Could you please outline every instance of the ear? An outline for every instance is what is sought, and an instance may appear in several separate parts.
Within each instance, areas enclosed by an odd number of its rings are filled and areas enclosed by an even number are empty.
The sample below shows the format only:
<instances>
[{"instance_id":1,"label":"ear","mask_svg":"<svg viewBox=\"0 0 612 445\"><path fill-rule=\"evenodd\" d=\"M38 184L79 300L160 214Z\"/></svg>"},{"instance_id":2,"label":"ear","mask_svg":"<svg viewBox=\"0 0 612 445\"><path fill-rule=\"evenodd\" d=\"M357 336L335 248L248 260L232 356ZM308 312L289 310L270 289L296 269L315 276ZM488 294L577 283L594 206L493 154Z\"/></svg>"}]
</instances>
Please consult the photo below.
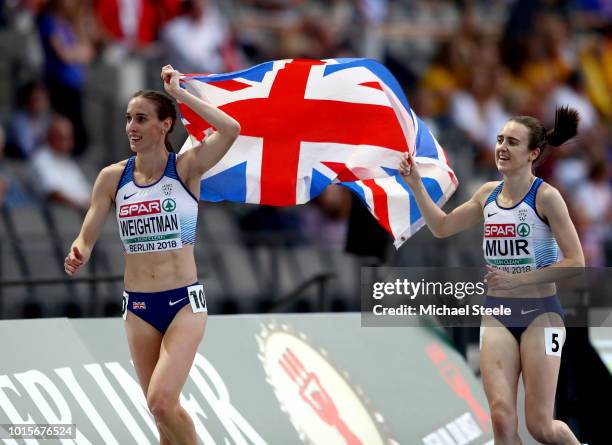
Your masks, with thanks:
<instances>
[{"instance_id":1,"label":"ear","mask_svg":"<svg viewBox=\"0 0 612 445\"><path fill-rule=\"evenodd\" d=\"M536 148L530 152L530 160L534 163L536 159L538 159L541 153L541 148Z\"/></svg>"}]
</instances>

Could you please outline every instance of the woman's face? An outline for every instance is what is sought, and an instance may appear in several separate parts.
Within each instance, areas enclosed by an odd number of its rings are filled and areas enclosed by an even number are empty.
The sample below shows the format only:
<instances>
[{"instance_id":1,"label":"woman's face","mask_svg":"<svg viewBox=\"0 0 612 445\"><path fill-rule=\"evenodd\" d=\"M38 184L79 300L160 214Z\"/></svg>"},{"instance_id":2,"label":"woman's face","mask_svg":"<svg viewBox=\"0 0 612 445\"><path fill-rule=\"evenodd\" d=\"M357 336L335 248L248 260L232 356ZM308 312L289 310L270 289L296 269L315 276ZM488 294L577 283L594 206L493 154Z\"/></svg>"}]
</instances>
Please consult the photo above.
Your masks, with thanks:
<instances>
[{"instance_id":1,"label":"woman's face","mask_svg":"<svg viewBox=\"0 0 612 445\"><path fill-rule=\"evenodd\" d=\"M45 114L49 111L49 100L47 92L43 87L36 87L31 93L28 99L27 105L28 109L33 115L38 116Z\"/></svg>"},{"instance_id":2,"label":"woman's face","mask_svg":"<svg viewBox=\"0 0 612 445\"><path fill-rule=\"evenodd\" d=\"M169 128L168 119L161 121L158 118L155 104L149 100L142 97L137 97L130 100L128 104L126 115L126 130L131 150L135 152L138 152L149 147L156 147L164 144L165 135Z\"/></svg>"},{"instance_id":3,"label":"woman's face","mask_svg":"<svg viewBox=\"0 0 612 445\"><path fill-rule=\"evenodd\" d=\"M508 121L504 126L498 135L495 150L495 160L497 169L502 173L510 172L522 169L527 167L531 168L531 164L537 157L539 153L539 149L528 151L529 132L527 127L517 122L512 121Z\"/></svg>"}]
</instances>

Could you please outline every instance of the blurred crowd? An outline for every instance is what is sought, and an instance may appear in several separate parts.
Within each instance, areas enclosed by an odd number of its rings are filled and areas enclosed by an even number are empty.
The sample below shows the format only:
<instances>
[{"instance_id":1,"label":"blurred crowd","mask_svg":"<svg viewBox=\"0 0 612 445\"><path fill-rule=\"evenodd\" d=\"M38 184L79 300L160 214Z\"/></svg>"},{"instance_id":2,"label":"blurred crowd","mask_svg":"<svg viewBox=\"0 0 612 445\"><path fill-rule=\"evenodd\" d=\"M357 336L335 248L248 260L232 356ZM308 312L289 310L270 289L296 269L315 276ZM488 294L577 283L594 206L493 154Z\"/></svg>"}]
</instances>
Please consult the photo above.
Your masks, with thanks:
<instances>
[{"instance_id":1,"label":"blurred crowd","mask_svg":"<svg viewBox=\"0 0 612 445\"><path fill-rule=\"evenodd\" d=\"M183 72L229 72L271 59L294 58L372 57L384 63L400 81L414 109L449 152L451 163L467 165L459 170L472 173L460 179L459 197L466 197L475 183L496 178L492 154L497 132L511 115L533 115L550 127L556 106L569 105L578 109L582 118L577 139L561 148L553 149L538 167L537 174L562 190L581 238L589 266L610 265L612 254L612 195L610 169L612 149L612 3L603 0L215 0L0 0L0 33L27 37L20 41L8 42L28 65L16 81L9 67L0 71L0 84L11 84L10 95L0 106L0 202L4 208L35 204L40 198L82 209L87 207L93 178L82 169L94 151L107 149L93 136L85 118L88 74L104 65L133 73L156 65L155 73L142 75L138 86L160 88L146 79L156 78L160 66L146 61L165 61ZM245 231L300 231L292 240L342 250L356 235L363 244L363 233L352 231L355 205L348 190L330 187L320 198L298 210L261 208L241 214L240 226Z\"/></svg>"}]
</instances>

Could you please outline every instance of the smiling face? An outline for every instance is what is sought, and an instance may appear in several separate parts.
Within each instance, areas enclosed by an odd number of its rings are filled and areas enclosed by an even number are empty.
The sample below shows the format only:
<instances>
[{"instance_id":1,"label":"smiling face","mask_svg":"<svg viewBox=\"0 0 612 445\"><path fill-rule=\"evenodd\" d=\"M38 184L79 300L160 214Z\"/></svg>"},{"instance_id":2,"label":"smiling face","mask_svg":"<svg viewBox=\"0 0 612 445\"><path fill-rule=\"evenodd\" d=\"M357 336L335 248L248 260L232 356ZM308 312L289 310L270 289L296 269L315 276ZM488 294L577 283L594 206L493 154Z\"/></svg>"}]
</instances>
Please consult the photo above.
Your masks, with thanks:
<instances>
[{"instance_id":1,"label":"smiling face","mask_svg":"<svg viewBox=\"0 0 612 445\"><path fill-rule=\"evenodd\" d=\"M126 115L126 131L130 145L131 151L138 152L153 146L153 148L163 146L165 137L171 125L171 119L159 120L155 104L151 101L142 97L134 97L128 104Z\"/></svg>"},{"instance_id":2,"label":"smiling face","mask_svg":"<svg viewBox=\"0 0 612 445\"><path fill-rule=\"evenodd\" d=\"M495 150L495 160L497 169L502 173L506 173L519 170L525 168L531 169L533 161L539 156L540 149L528 150L529 136L529 129L524 125L514 121L508 121L504 126L498 135Z\"/></svg>"}]
</instances>

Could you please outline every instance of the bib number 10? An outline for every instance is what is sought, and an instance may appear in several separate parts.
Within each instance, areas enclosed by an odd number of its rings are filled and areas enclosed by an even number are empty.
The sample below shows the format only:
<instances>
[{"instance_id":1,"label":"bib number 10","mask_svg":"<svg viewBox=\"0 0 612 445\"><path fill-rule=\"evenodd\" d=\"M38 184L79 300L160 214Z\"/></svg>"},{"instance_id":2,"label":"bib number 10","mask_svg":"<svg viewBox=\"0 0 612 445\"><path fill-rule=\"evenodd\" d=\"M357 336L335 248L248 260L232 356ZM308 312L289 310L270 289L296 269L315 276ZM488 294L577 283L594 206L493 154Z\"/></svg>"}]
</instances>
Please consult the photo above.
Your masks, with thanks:
<instances>
[{"instance_id":1,"label":"bib number 10","mask_svg":"<svg viewBox=\"0 0 612 445\"><path fill-rule=\"evenodd\" d=\"M124 291L123 294L122 303L122 307L121 309L122 313L122 317L125 321L127 318L127 314L128 310L127 310L129 299L129 295L128 293Z\"/></svg>"},{"instance_id":2,"label":"bib number 10","mask_svg":"<svg viewBox=\"0 0 612 445\"><path fill-rule=\"evenodd\" d=\"M188 294L193 313L207 312L206 300L203 288L203 285L199 284L198 285L188 286Z\"/></svg>"}]
</instances>

